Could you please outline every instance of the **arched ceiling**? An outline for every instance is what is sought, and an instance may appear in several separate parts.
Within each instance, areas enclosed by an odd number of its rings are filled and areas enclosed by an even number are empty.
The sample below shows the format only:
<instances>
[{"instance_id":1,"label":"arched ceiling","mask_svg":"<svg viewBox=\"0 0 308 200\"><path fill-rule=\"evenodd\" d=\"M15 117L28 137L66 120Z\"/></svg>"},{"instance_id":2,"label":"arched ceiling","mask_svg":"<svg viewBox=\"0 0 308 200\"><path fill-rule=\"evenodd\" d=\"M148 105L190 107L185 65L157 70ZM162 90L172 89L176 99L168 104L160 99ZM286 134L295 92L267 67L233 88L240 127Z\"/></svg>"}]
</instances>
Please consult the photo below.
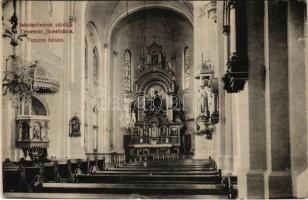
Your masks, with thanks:
<instances>
[{"instance_id":1,"label":"arched ceiling","mask_svg":"<svg viewBox=\"0 0 308 200\"><path fill-rule=\"evenodd\" d=\"M122 20L117 25L113 30L112 35L112 41L115 41L120 31L121 32L133 32L135 37L137 37L143 45L144 48L149 45L153 42L153 36L155 36L158 43L163 37L164 45L165 47L168 46L174 50L174 41L183 40L177 36L181 36L180 32L184 29L180 24L185 21L188 26L184 27L186 31L193 29L193 27L184 16L177 13L171 11L167 9L148 8L143 10L133 13L129 15ZM113 42L111 45L115 45ZM129 37L134 37L130 35Z\"/></svg>"},{"instance_id":2,"label":"arched ceiling","mask_svg":"<svg viewBox=\"0 0 308 200\"><path fill-rule=\"evenodd\" d=\"M153 8L162 8L171 10L178 13L182 15L186 18L193 24L193 7L191 2L183 1L88 1L86 7L86 21L92 21L96 25L98 33L103 43L108 43L110 39L110 36L114 29L120 21L129 15L144 9Z\"/></svg>"}]
</instances>

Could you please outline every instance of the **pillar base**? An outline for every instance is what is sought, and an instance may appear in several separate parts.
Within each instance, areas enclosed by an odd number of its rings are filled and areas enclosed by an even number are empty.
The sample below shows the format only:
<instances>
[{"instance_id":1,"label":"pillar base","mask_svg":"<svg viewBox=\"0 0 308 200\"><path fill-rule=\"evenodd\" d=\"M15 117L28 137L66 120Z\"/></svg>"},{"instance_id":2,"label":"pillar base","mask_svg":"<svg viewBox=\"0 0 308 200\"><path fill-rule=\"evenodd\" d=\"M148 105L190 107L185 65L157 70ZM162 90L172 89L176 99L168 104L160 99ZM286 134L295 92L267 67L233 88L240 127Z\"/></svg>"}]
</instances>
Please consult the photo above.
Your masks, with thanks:
<instances>
[{"instance_id":1,"label":"pillar base","mask_svg":"<svg viewBox=\"0 0 308 200\"><path fill-rule=\"evenodd\" d=\"M302 172L302 173L298 175L296 179L296 183L297 187L295 192L297 193L294 194L296 198L302 198L304 199L308 197L308 187L307 189L305 185L307 185L308 177L308 168L306 168L306 170Z\"/></svg>"},{"instance_id":2,"label":"pillar base","mask_svg":"<svg viewBox=\"0 0 308 200\"><path fill-rule=\"evenodd\" d=\"M218 157L219 163L218 161L219 165L216 166L222 170L222 175L231 175L233 171L233 156L227 155L221 155Z\"/></svg>"},{"instance_id":3,"label":"pillar base","mask_svg":"<svg viewBox=\"0 0 308 200\"><path fill-rule=\"evenodd\" d=\"M269 198L293 198L292 191L292 180L290 172L282 171L272 171L269 176L268 178L269 180Z\"/></svg>"},{"instance_id":4,"label":"pillar base","mask_svg":"<svg viewBox=\"0 0 308 200\"><path fill-rule=\"evenodd\" d=\"M265 179L264 177L265 171L261 170L252 170L247 173L247 197L245 198L253 199L257 199L259 198L264 199L265 197Z\"/></svg>"}]
</instances>

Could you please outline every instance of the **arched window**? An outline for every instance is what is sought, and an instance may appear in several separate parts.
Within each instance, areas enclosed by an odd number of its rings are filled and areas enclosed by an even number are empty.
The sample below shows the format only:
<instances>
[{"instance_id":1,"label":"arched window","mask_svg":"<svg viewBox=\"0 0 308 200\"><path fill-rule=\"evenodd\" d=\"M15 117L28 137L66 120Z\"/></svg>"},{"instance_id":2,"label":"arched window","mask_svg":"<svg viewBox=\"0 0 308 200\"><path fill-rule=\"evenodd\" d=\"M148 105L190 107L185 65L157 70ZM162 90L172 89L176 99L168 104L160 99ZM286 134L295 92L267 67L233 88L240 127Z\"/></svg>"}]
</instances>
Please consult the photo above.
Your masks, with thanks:
<instances>
[{"instance_id":1,"label":"arched window","mask_svg":"<svg viewBox=\"0 0 308 200\"><path fill-rule=\"evenodd\" d=\"M99 63L98 52L97 47L94 47L93 50L93 74L94 84L98 86L99 84Z\"/></svg>"},{"instance_id":2,"label":"arched window","mask_svg":"<svg viewBox=\"0 0 308 200\"><path fill-rule=\"evenodd\" d=\"M189 89L190 75L190 51L188 47L185 47L184 50L183 59L184 57L183 62L183 89Z\"/></svg>"},{"instance_id":3,"label":"arched window","mask_svg":"<svg viewBox=\"0 0 308 200\"><path fill-rule=\"evenodd\" d=\"M131 54L130 50L125 50L124 57L124 88L125 92L130 92L131 90Z\"/></svg>"}]
</instances>

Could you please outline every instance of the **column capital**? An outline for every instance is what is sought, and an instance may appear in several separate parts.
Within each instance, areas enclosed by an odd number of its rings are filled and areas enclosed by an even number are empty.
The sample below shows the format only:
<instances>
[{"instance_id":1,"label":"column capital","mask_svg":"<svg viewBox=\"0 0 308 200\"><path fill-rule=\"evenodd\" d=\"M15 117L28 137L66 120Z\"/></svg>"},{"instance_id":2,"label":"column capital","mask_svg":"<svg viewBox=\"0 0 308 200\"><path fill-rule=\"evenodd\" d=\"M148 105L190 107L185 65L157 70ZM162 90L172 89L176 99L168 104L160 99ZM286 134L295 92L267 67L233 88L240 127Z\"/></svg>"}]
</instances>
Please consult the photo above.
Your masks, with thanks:
<instances>
[{"instance_id":1,"label":"column capital","mask_svg":"<svg viewBox=\"0 0 308 200\"><path fill-rule=\"evenodd\" d=\"M216 1L210 1L209 3L205 5L205 6L207 10L208 18L214 20L215 24L217 21L217 14L216 10L217 12L216 3L217 5Z\"/></svg>"},{"instance_id":2,"label":"column capital","mask_svg":"<svg viewBox=\"0 0 308 200\"><path fill-rule=\"evenodd\" d=\"M227 3L229 8L231 9L236 8L237 4L237 0L228 0Z\"/></svg>"}]
</instances>

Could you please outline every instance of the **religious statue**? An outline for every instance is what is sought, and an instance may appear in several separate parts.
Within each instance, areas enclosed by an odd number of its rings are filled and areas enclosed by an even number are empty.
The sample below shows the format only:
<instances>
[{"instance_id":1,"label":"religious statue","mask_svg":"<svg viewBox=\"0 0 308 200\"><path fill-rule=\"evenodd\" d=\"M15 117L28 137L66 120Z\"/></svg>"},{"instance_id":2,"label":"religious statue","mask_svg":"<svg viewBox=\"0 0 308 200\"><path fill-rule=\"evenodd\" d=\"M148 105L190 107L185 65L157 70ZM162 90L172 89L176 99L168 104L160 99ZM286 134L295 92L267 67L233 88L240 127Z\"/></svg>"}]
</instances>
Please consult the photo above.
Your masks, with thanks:
<instances>
[{"instance_id":1,"label":"religious statue","mask_svg":"<svg viewBox=\"0 0 308 200\"><path fill-rule=\"evenodd\" d=\"M211 117L210 116L209 107L209 99L211 94L209 84L210 84L206 79L203 84L202 84L200 89L199 90L199 101L201 105L200 104L201 111L201 115L207 118Z\"/></svg>"},{"instance_id":2,"label":"religious statue","mask_svg":"<svg viewBox=\"0 0 308 200\"><path fill-rule=\"evenodd\" d=\"M22 134L22 138L20 138L24 140L25 139L29 139L29 125L25 122L23 122L22 127L22 131L21 129Z\"/></svg>"},{"instance_id":3,"label":"religious statue","mask_svg":"<svg viewBox=\"0 0 308 200\"><path fill-rule=\"evenodd\" d=\"M137 67L139 71L140 72L144 71L145 66L143 65L145 64L141 64Z\"/></svg>"},{"instance_id":4,"label":"religious statue","mask_svg":"<svg viewBox=\"0 0 308 200\"><path fill-rule=\"evenodd\" d=\"M36 122L33 126L33 139L40 139L40 131L41 133L40 129L40 125L37 123Z\"/></svg>"},{"instance_id":5,"label":"religious statue","mask_svg":"<svg viewBox=\"0 0 308 200\"><path fill-rule=\"evenodd\" d=\"M171 128L171 136L177 136L178 134L178 130L175 128Z\"/></svg>"},{"instance_id":6,"label":"religious statue","mask_svg":"<svg viewBox=\"0 0 308 200\"><path fill-rule=\"evenodd\" d=\"M170 72L174 72L174 69L171 63L169 62L167 62L167 66L169 67L166 69Z\"/></svg>"},{"instance_id":7,"label":"religious statue","mask_svg":"<svg viewBox=\"0 0 308 200\"><path fill-rule=\"evenodd\" d=\"M73 117L70 122L70 131L69 136L72 137L76 137L80 136L80 121L78 117Z\"/></svg>"},{"instance_id":8,"label":"religious statue","mask_svg":"<svg viewBox=\"0 0 308 200\"><path fill-rule=\"evenodd\" d=\"M149 142L149 137L148 139L149 134L149 130L147 126L145 125L144 124L143 131L144 141L142 142L147 143Z\"/></svg>"},{"instance_id":9,"label":"religious statue","mask_svg":"<svg viewBox=\"0 0 308 200\"><path fill-rule=\"evenodd\" d=\"M158 129L156 123L153 123L151 129L151 136L153 137L157 137L158 135Z\"/></svg>"},{"instance_id":10,"label":"religious statue","mask_svg":"<svg viewBox=\"0 0 308 200\"><path fill-rule=\"evenodd\" d=\"M133 127L136 121L136 116L134 112L133 112L131 117L131 121L130 122Z\"/></svg>"}]
</instances>

